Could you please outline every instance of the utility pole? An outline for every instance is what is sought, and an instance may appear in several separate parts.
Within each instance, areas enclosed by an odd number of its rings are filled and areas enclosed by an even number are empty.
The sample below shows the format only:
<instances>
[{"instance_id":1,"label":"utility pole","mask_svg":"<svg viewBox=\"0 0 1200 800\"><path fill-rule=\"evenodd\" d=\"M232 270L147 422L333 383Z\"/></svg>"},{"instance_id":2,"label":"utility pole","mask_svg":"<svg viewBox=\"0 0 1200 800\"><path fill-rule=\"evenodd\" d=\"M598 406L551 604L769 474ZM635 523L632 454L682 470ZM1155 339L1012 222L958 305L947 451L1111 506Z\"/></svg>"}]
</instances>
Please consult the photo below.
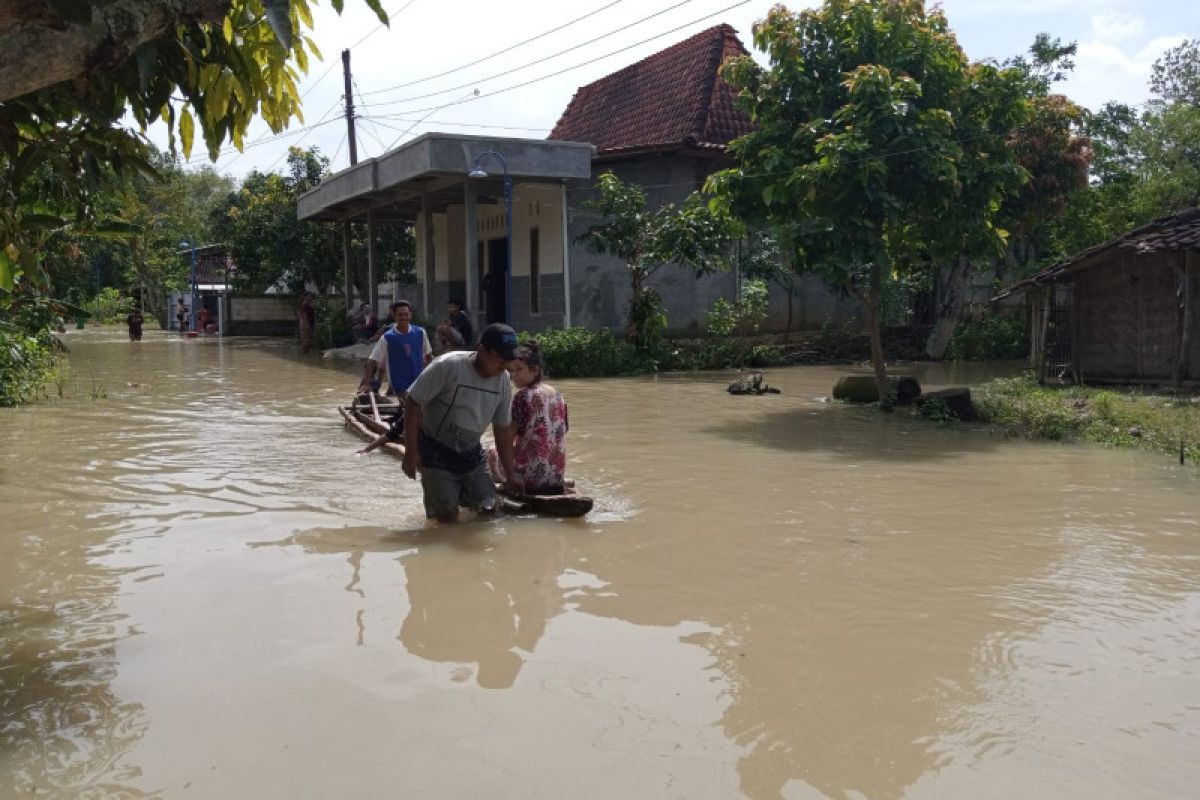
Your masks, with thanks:
<instances>
[{"instance_id":1,"label":"utility pole","mask_svg":"<svg viewBox=\"0 0 1200 800\"><path fill-rule=\"evenodd\" d=\"M344 80L346 117L348 132L349 158L351 166L357 164L357 151L354 120L355 116L354 111L351 68L350 63L350 49L344 49L341 54L343 64Z\"/></svg>"},{"instance_id":2,"label":"utility pole","mask_svg":"<svg viewBox=\"0 0 1200 800\"><path fill-rule=\"evenodd\" d=\"M357 164L357 149L356 145L350 52L348 48L342 51L341 56L343 65L345 98L345 111L349 152L349 160L351 165ZM351 260L351 224L348 220L343 222L343 252L344 296L347 309L351 307L352 299Z\"/></svg>"}]
</instances>

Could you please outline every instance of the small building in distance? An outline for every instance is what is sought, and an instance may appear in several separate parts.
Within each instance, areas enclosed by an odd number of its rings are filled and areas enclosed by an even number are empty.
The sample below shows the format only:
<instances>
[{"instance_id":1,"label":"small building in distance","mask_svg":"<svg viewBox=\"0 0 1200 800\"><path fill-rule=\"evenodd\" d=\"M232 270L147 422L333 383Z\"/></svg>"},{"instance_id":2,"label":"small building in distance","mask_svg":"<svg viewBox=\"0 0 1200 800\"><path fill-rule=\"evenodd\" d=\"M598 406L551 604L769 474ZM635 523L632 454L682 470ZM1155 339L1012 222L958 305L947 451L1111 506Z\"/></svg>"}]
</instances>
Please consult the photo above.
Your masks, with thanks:
<instances>
[{"instance_id":1,"label":"small building in distance","mask_svg":"<svg viewBox=\"0 0 1200 800\"><path fill-rule=\"evenodd\" d=\"M1079 382L1178 384L1200 381L1200 315L1196 312L1200 290L1200 208L1191 208L1140 227L1123 236L1068 257L1015 284L994 299L1024 292L1029 298L1031 359L1040 380L1068 376Z\"/></svg>"}]
</instances>

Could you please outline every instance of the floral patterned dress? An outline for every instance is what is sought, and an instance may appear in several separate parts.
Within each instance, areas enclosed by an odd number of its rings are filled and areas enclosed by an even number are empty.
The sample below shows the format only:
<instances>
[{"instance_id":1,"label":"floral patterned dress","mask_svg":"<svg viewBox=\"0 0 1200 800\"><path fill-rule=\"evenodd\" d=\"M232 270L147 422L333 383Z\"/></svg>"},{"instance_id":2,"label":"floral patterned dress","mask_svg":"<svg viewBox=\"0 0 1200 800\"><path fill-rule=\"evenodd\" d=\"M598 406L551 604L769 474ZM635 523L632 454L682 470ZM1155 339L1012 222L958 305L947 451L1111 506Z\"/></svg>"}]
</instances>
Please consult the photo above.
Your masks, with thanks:
<instances>
[{"instance_id":1,"label":"floral patterned dress","mask_svg":"<svg viewBox=\"0 0 1200 800\"><path fill-rule=\"evenodd\" d=\"M569 428L568 409L563 395L558 392L548 393L538 384L518 391L513 399L512 420L515 435L514 452L515 466L524 483L526 492L532 494L558 494L563 491L566 462L566 439ZM488 456L493 475L502 480L502 471L493 450Z\"/></svg>"}]
</instances>

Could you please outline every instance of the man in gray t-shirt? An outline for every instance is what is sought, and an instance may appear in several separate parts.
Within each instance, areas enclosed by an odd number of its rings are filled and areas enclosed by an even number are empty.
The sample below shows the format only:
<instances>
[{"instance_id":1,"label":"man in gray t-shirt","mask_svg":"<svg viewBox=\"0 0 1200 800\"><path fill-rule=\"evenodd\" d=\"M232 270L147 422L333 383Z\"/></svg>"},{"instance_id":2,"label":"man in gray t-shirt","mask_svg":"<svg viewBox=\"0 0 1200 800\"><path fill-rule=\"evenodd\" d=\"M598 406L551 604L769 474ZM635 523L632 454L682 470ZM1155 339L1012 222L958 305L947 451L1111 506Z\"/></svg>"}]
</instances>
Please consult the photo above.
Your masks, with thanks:
<instances>
[{"instance_id":1,"label":"man in gray t-shirt","mask_svg":"<svg viewBox=\"0 0 1200 800\"><path fill-rule=\"evenodd\" d=\"M513 461L513 439L511 427L511 383L505 366L513 358L517 343L515 332L507 325L493 324L484 329L475 352L455 351L437 358L411 383L405 403L405 454L402 471L413 480L420 471L427 517L447 523L456 520L460 504L489 512L495 509L495 487L485 465L480 438L490 423L493 428L497 451L506 475L515 477L508 482L515 492L522 489Z\"/></svg>"}]
</instances>

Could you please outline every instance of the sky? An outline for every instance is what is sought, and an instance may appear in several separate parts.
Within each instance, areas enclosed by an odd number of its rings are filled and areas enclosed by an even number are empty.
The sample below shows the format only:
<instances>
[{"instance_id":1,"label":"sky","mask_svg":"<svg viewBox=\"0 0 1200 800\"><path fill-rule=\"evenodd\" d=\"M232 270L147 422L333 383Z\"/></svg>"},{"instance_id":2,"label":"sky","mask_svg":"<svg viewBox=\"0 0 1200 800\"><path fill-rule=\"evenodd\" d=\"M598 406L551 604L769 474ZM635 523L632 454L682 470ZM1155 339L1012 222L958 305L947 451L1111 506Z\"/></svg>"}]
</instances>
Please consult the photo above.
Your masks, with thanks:
<instances>
[{"instance_id":1,"label":"sky","mask_svg":"<svg viewBox=\"0 0 1200 800\"><path fill-rule=\"evenodd\" d=\"M312 62L302 83L304 122L294 122L288 132L276 137L260 121L253 124L242 153L227 145L214 167L239 178L251 170L282 170L289 145L316 146L330 158L335 172L349 166L340 51L351 49L359 161L376 156L428 131L544 139L578 88L714 25L728 22L753 53L751 27L774 3L769 0L517 0L498 3L479 0L382 0L392 20L383 28L363 0L346 0L343 15L336 15L329 0L318 0L312 35L325 60ZM1053 89L1092 109L1112 100L1138 105L1150 98L1147 85L1151 65L1166 49L1188 38L1200 38L1200 2L1187 0L944 0L941 5L963 48L971 60L1002 59L1025 52L1039 31L1079 44L1074 74ZM197 167L212 163L199 143L189 163ZM146 132L155 143L165 148L166 132L158 124Z\"/></svg>"}]
</instances>

